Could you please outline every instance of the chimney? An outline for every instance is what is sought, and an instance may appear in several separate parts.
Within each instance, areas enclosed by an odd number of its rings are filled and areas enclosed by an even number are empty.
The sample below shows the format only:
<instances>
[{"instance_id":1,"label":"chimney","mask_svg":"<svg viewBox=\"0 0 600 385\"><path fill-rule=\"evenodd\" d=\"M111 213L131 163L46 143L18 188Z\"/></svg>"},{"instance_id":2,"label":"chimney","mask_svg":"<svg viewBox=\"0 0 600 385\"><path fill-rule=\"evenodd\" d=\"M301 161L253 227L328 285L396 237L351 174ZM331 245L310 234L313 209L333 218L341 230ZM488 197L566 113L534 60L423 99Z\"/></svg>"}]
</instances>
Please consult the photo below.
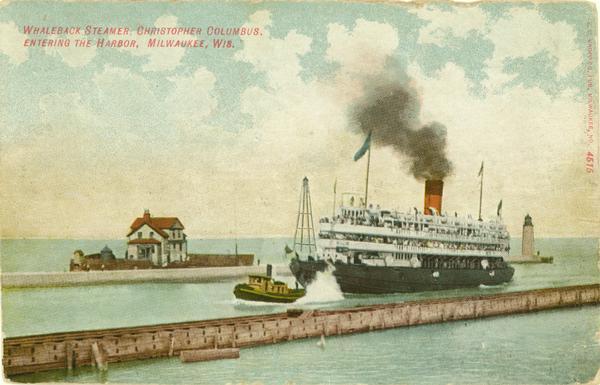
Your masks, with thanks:
<instances>
[{"instance_id":1,"label":"chimney","mask_svg":"<svg viewBox=\"0 0 600 385\"><path fill-rule=\"evenodd\" d=\"M149 222L150 220L150 213L149 209L145 209L144 212L143 218L145 222Z\"/></svg>"},{"instance_id":2,"label":"chimney","mask_svg":"<svg viewBox=\"0 0 600 385\"><path fill-rule=\"evenodd\" d=\"M433 212L429 209L431 208L435 209L438 215L441 213L442 207L443 185L443 180L426 180L425 185L424 210L425 215L433 215Z\"/></svg>"}]
</instances>

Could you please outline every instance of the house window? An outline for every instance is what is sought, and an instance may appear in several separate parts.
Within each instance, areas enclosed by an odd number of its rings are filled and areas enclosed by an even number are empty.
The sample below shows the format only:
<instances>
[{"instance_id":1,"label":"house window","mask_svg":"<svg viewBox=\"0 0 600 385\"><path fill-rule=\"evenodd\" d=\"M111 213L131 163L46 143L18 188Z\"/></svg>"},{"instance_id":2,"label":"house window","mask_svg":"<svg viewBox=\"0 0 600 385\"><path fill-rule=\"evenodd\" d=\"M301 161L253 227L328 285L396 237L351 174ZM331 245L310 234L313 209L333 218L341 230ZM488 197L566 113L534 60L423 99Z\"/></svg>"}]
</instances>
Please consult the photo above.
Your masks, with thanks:
<instances>
[{"instance_id":1,"label":"house window","mask_svg":"<svg viewBox=\"0 0 600 385\"><path fill-rule=\"evenodd\" d=\"M154 238L154 232L150 232L149 235L150 233L150 238Z\"/></svg>"},{"instance_id":2,"label":"house window","mask_svg":"<svg viewBox=\"0 0 600 385\"><path fill-rule=\"evenodd\" d=\"M137 235L139 240L140 239L142 238L142 232L138 232Z\"/></svg>"}]
</instances>

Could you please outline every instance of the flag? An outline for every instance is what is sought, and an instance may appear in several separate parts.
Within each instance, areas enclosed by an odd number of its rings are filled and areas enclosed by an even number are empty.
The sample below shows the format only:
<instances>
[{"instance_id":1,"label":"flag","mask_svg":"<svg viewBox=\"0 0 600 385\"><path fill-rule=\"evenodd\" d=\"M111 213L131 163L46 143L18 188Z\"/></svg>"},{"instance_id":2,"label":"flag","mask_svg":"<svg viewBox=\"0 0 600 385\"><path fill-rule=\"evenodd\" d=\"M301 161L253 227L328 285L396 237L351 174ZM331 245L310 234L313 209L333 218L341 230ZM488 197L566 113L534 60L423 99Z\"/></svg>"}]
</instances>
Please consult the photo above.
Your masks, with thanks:
<instances>
[{"instance_id":1,"label":"flag","mask_svg":"<svg viewBox=\"0 0 600 385\"><path fill-rule=\"evenodd\" d=\"M371 137L371 132L369 132L369 134L363 144L355 154L353 159L355 160L353 161L357 161L364 156L365 153L370 149Z\"/></svg>"},{"instance_id":2,"label":"flag","mask_svg":"<svg viewBox=\"0 0 600 385\"><path fill-rule=\"evenodd\" d=\"M497 208L497 216L500 216L501 215L502 205L502 200L500 200L500 201Z\"/></svg>"},{"instance_id":3,"label":"flag","mask_svg":"<svg viewBox=\"0 0 600 385\"><path fill-rule=\"evenodd\" d=\"M284 248L286 254L289 254L293 252L293 251L286 243L285 248L285 250Z\"/></svg>"},{"instance_id":4,"label":"flag","mask_svg":"<svg viewBox=\"0 0 600 385\"><path fill-rule=\"evenodd\" d=\"M334 194L336 193L337 179L337 177L334 182L333 189Z\"/></svg>"},{"instance_id":5,"label":"flag","mask_svg":"<svg viewBox=\"0 0 600 385\"><path fill-rule=\"evenodd\" d=\"M484 169L484 163L482 160L481 166L479 171L478 176L482 176Z\"/></svg>"}]
</instances>

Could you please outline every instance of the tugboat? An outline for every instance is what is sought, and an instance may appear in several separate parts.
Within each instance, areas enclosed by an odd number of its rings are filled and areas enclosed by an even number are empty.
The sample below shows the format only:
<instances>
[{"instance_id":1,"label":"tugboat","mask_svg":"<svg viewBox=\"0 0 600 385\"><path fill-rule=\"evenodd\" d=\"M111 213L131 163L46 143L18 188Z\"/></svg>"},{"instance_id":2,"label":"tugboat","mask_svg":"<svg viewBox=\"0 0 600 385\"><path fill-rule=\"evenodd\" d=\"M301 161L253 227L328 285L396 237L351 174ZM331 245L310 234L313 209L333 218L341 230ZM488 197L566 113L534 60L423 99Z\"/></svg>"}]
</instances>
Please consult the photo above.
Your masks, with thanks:
<instances>
[{"instance_id":1,"label":"tugboat","mask_svg":"<svg viewBox=\"0 0 600 385\"><path fill-rule=\"evenodd\" d=\"M251 301L269 302L278 303L291 303L305 295L305 289L289 289L286 283L272 279L271 275L272 269L272 265L267 265L267 275L249 275L249 282L236 285L234 289L234 294L236 298Z\"/></svg>"}]
</instances>

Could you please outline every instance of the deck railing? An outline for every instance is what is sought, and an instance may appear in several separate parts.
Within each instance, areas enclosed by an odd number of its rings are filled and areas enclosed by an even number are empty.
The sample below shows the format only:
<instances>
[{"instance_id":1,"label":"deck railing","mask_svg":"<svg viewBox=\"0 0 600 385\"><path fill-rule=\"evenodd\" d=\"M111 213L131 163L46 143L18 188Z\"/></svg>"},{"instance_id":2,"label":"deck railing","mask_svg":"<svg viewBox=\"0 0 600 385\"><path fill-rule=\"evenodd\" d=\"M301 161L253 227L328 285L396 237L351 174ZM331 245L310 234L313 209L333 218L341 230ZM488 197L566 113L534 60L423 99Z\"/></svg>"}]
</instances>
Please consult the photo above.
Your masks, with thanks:
<instances>
[{"instance_id":1,"label":"deck railing","mask_svg":"<svg viewBox=\"0 0 600 385\"><path fill-rule=\"evenodd\" d=\"M444 241L485 244L508 244L509 238L494 237L490 234L471 236L451 234L446 234L435 232L411 230L407 230L396 228L342 224L334 224L329 223L325 224L321 224L320 232L341 233L360 235L378 236L385 237Z\"/></svg>"},{"instance_id":2,"label":"deck railing","mask_svg":"<svg viewBox=\"0 0 600 385\"><path fill-rule=\"evenodd\" d=\"M436 255L468 256L485 257L507 257L508 252L504 251L490 250L479 250L457 249L429 247L416 246L396 244L358 241L329 239L323 239L319 241L322 248L335 248L342 247L350 250L370 252L410 253L411 254Z\"/></svg>"}]
</instances>

